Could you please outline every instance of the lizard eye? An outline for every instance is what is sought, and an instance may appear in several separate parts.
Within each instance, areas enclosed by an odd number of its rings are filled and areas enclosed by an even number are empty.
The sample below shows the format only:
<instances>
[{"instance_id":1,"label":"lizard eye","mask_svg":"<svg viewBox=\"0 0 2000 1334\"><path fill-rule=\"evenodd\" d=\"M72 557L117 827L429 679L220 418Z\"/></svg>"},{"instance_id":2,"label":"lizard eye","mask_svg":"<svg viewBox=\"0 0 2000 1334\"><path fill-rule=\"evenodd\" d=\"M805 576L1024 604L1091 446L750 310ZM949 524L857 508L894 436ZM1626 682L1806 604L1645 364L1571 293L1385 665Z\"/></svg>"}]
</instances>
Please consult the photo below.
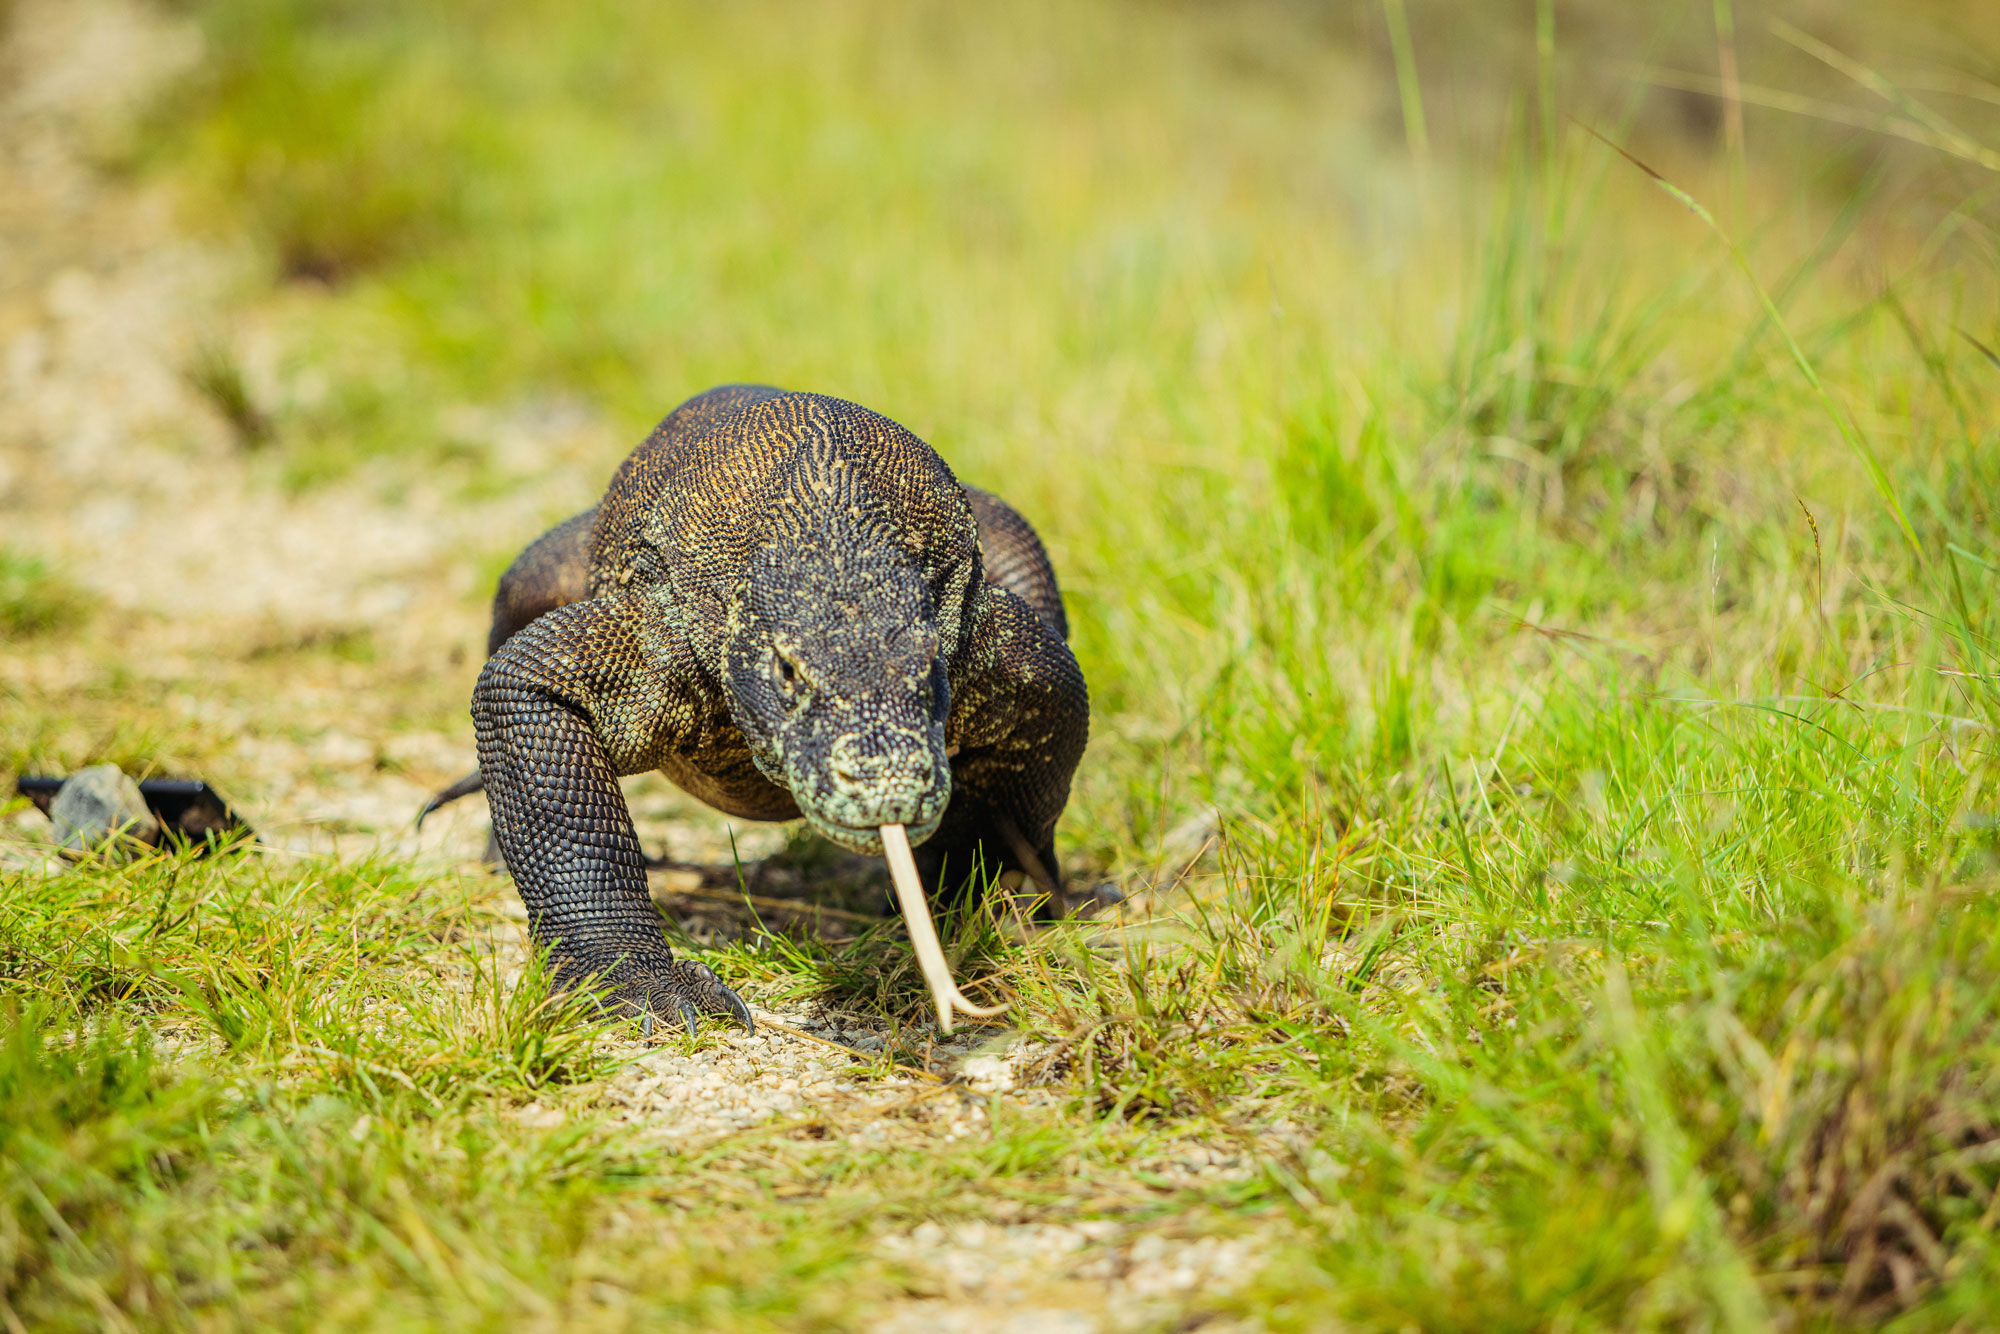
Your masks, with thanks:
<instances>
[{"instance_id":1,"label":"lizard eye","mask_svg":"<svg viewBox=\"0 0 2000 1334\"><path fill-rule=\"evenodd\" d=\"M777 658L777 668L780 681L788 694L797 688L799 678L797 670L789 658L781 653Z\"/></svg>"}]
</instances>

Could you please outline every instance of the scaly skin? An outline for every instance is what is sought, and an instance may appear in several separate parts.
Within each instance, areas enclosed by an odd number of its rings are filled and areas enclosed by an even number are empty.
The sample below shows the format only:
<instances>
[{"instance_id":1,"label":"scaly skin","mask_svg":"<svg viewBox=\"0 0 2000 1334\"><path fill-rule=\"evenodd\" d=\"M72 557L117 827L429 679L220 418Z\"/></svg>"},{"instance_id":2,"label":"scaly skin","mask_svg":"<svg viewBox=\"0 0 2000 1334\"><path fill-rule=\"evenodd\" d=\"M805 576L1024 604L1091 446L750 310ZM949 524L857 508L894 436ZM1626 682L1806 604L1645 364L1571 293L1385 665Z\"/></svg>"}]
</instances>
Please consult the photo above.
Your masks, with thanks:
<instances>
[{"instance_id":1,"label":"scaly skin","mask_svg":"<svg viewBox=\"0 0 2000 1334\"><path fill-rule=\"evenodd\" d=\"M1087 738L1088 706L1051 568L1031 528L998 498L961 486L936 452L892 421L843 401L753 386L723 386L684 403L622 464L601 504L544 535L502 577L489 656L472 699L480 762L500 850L528 908L531 930L565 977L598 976L625 1006L695 1025L698 1012L750 1019L744 1004L703 965L674 958L664 942L617 777L655 769L719 811L763 821L804 817L823 835L858 852L880 853L880 825L905 824L928 881L948 869L961 887L976 867L1022 870L1042 880L1054 866L1053 831ZM468 779L427 808L478 786Z\"/></svg>"}]
</instances>

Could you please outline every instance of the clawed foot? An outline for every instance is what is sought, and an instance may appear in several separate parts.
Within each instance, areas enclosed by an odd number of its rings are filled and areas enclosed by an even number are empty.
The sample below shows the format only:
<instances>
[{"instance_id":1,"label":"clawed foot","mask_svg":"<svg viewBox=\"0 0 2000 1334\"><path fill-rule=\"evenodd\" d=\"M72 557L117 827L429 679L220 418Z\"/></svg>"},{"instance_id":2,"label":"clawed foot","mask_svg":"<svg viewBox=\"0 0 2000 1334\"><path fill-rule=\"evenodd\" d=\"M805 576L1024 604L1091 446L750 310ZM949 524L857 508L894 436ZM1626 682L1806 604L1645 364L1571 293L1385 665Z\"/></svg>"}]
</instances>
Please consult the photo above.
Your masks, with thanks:
<instances>
[{"instance_id":1,"label":"clawed foot","mask_svg":"<svg viewBox=\"0 0 2000 1334\"><path fill-rule=\"evenodd\" d=\"M641 1012L642 1034L650 1038L655 1016L679 1022L690 1037L699 1031L699 1016L706 1014L732 1018L753 1034L756 1028L748 1005L706 966L693 960L677 959L663 967L619 988L620 998Z\"/></svg>"}]
</instances>

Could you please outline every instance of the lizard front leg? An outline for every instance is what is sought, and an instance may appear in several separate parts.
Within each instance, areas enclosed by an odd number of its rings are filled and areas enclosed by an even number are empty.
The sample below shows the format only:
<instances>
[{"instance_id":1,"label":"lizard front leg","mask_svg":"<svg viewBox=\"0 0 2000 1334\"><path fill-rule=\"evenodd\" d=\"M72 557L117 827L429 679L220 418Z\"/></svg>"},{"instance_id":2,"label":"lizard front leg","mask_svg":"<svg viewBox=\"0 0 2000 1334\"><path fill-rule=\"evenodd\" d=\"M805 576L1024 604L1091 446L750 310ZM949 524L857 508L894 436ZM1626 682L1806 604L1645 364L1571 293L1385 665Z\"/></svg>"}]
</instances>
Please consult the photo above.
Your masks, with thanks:
<instances>
[{"instance_id":1,"label":"lizard front leg","mask_svg":"<svg viewBox=\"0 0 2000 1334\"><path fill-rule=\"evenodd\" d=\"M976 869L1023 871L1048 895L1044 913L1058 912L1059 870L1054 854L1054 830L1088 739L1088 694L1080 669L1061 635L1012 591L990 586L981 596L966 673L957 684L947 742L953 751L953 797L938 830L918 851L917 864L947 903L962 895Z\"/></svg>"},{"instance_id":2,"label":"lizard front leg","mask_svg":"<svg viewBox=\"0 0 2000 1334\"><path fill-rule=\"evenodd\" d=\"M479 757L499 848L526 906L533 939L549 949L559 979L572 985L594 975L633 1012L677 1019L693 1032L699 1013L731 1016L751 1027L748 1006L701 963L673 957L646 884L643 856L617 778L655 768L695 724L701 679L683 639L664 625L656 609L636 595L619 595L571 604L548 613L514 635L485 665L472 698Z\"/></svg>"}]
</instances>

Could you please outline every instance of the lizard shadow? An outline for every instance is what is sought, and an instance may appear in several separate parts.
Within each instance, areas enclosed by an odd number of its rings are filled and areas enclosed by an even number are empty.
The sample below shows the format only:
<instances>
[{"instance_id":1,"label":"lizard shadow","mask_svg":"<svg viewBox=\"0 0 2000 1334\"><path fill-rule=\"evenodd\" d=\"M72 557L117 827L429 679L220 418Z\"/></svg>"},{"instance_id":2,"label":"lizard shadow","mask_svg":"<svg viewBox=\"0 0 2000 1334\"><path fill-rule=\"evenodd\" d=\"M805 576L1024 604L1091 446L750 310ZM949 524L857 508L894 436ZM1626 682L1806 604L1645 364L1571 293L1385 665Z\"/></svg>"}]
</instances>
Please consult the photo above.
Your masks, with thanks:
<instances>
[{"instance_id":1,"label":"lizard shadow","mask_svg":"<svg viewBox=\"0 0 2000 1334\"><path fill-rule=\"evenodd\" d=\"M839 848L801 825L791 830L782 846L764 857L720 862L687 861L666 856L647 859L653 901L678 934L695 945L724 948L761 937L766 943L756 951L783 968L785 994L832 1011L877 1022L885 1012L909 1023L928 1017L933 1001L910 947L884 861ZM1031 912L987 911L975 893L961 907L939 907L935 920L948 948L972 976L1004 970L1002 961L1027 930Z\"/></svg>"},{"instance_id":2,"label":"lizard shadow","mask_svg":"<svg viewBox=\"0 0 2000 1334\"><path fill-rule=\"evenodd\" d=\"M889 876L883 861L839 848L801 826L775 851L759 858L734 858L725 862L683 860L670 855L648 856L646 863L655 903L677 920L715 916L718 907L746 925L752 916L774 929L789 923L774 918L843 926L837 935L849 938L873 925L896 917Z\"/></svg>"}]
</instances>

